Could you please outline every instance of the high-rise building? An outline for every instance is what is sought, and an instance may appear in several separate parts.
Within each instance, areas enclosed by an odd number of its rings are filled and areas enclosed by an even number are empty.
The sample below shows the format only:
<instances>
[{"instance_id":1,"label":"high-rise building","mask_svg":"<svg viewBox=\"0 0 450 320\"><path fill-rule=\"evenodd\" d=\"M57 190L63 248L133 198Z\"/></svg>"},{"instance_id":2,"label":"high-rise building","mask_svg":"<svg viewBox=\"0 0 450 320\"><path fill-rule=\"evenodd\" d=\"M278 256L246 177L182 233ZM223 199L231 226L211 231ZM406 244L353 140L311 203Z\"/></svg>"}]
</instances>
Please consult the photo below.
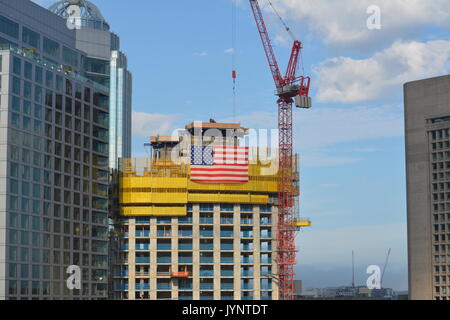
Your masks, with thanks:
<instances>
[{"instance_id":1,"label":"high-rise building","mask_svg":"<svg viewBox=\"0 0 450 320\"><path fill-rule=\"evenodd\" d=\"M276 251L277 224L278 167L276 158L260 160L261 151L236 146L247 131L238 124L212 123L196 123L186 126L185 134L175 137L152 137L150 142L152 149L149 159L122 159L119 169L120 213L117 226L119 247L113 273L114 281L114 295L115 299L188 300L257 300L278 299Z\"/></svg>"},{"instance_id":2,"label":"high-rise building","mask_svg":"<svg viewBox=\"0 0 450 320\"><path fill-rule=\"evenodd\" d=\"M76 32L67 27L66 20L28 0L0 0L0 103L0 299L99 299L107 297L108 245L108 173L109 88L95 82L83 76L83 62L87 59L86 54L76 48ZM81 267L80 281L81 287L70 288L67 284L69 266ZM75 271L75 281L78 275Z\"/></svg>"},{"instance_id":3,"label":"high-rise building","mask_svg":"<svg viewBox=\"0 0 450 320\"><path fill-rule=\"evenodd\" d=\"M75 47L87 54L82 64L86 77L92 80L110 88L110 141L109 145L110 163L110 168L117 169L118 159L131 157L132 80L132 76L128 69L126 56L120 49L120 40L119 36L110 31L110 27L99 10L92 2L85 0L61 0L50 6L49 10L69 20L75 30L76 38Z\"/></svg>"},{"instance_id":4,"label":"high-rise building","mask_svg":"<svg viewBox=\"0 0 450 320\"><path fill-rule=\"evenodd\" d=\"M407 83L404 87L405 111L405 118L407 185L408 237L409 293L411 299L442 300L450 299L450 205L450 76L434 78Z\"/></svg>"}]
</instances>

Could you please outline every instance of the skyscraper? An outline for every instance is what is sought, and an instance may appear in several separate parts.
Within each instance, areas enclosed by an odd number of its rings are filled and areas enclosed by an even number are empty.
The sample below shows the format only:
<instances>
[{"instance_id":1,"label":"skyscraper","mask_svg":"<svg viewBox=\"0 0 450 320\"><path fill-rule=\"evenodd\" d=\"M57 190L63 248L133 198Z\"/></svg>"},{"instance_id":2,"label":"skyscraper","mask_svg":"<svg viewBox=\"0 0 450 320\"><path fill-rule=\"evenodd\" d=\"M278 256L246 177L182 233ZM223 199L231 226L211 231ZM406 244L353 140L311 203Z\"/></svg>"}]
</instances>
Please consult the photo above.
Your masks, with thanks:
<instances>
[{"instance_id":1,"label":"skyscraper","mask_svg":"<svg viewBox=\"0 0 450 320\"><path fill-rule=\"evenodd\" d=\"M61 0L50 6L49 10L69 20L76 33L76 48L86 53L83 67L87 77L110 88L110 146L109 150L110 158L110 168L117 169L118 159L131 157L131 141L132 91L132 76L127 67L127 57L120 49L120 40L119 36L110 31L110 27L98 8L92 2L85 0Z\"/></svg>"},{"instance_id":2,"label":"skyscraper","mask_svg":"<svg viewBox=\"0 0 450 320\"><path fill-rule=\"evenodd\" d=\"M64 19L28 0L0 0L0 74L1 78L0 131L0 299L99 299L107 297L108 243L108 156L109 102L109 88L83 76L83 62L87 59L86 54L76 48L76 33L68 28ZM70 288L67 284L69 265L81 268L80 281L82 287Z\"/></svg>"},{"instance_id":3,"label":"skyscraper","mask_svg":"<svg viewBox=\"0 0 450 320\"><path fill-rule=\"evenodd\" d=\"M405 111L406 158L407 178L408 241L409 290L411 299L442 300L450 299L450 180L450 76L434 78L407 83L404 87Z\"/></svg>"},{"instance_id":4,"label":"skyscraper","mask_svg":"<svg viewBox=\"0 0 450 320\"><path fill-rule=\"evenodd\" d=\"M116 299L205 300L278 300L276 249L278 174L277 158L263 161L250 149L243 147L235 147L248 131L237 124L211 122L186 125L187 136L173 137L153 137L149 140L153 150L149 159L122 159L120 170L120 215L117 225L119 247L113 272L114 282L114 295ZM228 134L230 130L239 133L235 135Z\"/></svg>"}]
</instances>

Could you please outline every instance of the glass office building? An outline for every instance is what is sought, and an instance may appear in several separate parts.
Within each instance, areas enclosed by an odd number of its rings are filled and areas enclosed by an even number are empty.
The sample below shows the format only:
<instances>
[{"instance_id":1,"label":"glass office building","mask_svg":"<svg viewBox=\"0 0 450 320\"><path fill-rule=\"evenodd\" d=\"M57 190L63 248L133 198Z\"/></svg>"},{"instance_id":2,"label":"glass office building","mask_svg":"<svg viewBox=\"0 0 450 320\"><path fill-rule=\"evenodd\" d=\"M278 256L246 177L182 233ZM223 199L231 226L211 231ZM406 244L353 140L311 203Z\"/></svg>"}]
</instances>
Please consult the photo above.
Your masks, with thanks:
<instances>
[{"instance_id":1,"label":"glass office building","mask_svg":"<svg viewBox=\"0 0 450 320\"><path fill-rule=\"evenodd\" d=\"M108 245L109 113L109 88L93 81L82 75L87 55L76 48L76 33L67 28L65 20L28 0L0 0L0 221L0 299L102 299L107 297ZM81 289L70 290L66 284L68 276L66 268L74 264L81 268Z\"/></svg>"},{"instance_id":2,"label":"glass office building","mask_svg":"<svg viewBox=\"0 0 450 320\"><path fill-rule=\"evenodd\" d=\"M76 37L76 48L86 53L86 57L83 67L87 78L102 84L110 88L110 147L109 151L110 157L110 168L117 169L118 159L131 157L131 153L132 81L132 74L128 71L126 55L120 51L120 39L117 35L110 31L110 27L97 7L89 1L83 0L72 1L62 0L50 6L49 10L67 19L70 6L77 6L79 15L71 18L74 25Z\"/></svg>"}]
</instances>

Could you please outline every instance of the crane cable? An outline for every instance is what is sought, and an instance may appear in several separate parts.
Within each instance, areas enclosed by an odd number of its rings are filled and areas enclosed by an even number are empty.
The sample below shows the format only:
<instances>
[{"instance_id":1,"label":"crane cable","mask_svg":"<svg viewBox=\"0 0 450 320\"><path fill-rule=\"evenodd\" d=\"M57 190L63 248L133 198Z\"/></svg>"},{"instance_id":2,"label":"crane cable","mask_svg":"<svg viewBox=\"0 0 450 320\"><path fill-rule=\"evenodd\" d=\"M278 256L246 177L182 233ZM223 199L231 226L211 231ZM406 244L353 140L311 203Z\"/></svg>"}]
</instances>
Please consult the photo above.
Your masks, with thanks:
<instances>
[{"instance_id":1,"label":"crane cable","mask_svg":"<svg viewBox=\"0 0 450 320\"><path fill-rule=\"evenodd\" d=\"M236 57L237 27L237 5L236 1L233 0L231 1L232 5L232 31L231 40L232 44L231 51L232 59L231 57L232 68L233 90L233 121L236 122L237 97L236 88L236 82L237 74L236 69L237 61Z\"/></svg>"},{"instance_id":2,"label":"crane cable","mask_svg":"<svg viewBox=\"0 0 450 320\"><path fill-rule=\"evenodd\" d=\"M292 39L293 41L297 41L297 39L292 31L285 21L281 16L273 4L271 0L267 0L270 6L278 18L281 22L285 29ZM300 61L301 61L302 74L305 74L304 69L303 58L302 51L300 51L300 59L298 62L299 65Z\"/></svg>"}]
</instances>

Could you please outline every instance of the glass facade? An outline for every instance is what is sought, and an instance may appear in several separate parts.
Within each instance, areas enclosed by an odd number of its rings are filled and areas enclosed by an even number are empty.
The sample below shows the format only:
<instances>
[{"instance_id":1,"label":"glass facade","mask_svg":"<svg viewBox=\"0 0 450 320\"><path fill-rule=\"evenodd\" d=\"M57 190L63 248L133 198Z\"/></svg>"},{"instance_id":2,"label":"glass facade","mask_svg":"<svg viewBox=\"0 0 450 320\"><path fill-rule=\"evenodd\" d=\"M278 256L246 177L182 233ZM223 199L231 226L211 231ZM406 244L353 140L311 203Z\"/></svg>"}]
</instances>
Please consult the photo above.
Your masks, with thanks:
<instances>
[{"instance_id":1,"label":"glass facade","mask_svg":"<svg viewBox=\"0 0 450 320\"><path fill-rule=\"evenodd\" d=\"M28 51L9 46L1 48L0 53L2 64L0 75L5 85L1 90L2 101L9 101L8 105L2 104L2 116L6 115L7 136L0 144L0 150L8 157L0 161L0 167L6 170L0 179L6 191L6 195L2 195L6 208L0 214L5 220L6 229L0 233L5 240L6 256L3 278L5 286L0 288L0 298L11 299L86 299L107 297L108 248L108 161L108 145L109 123L108 108L103 107L109 102L108 90L75 73L67 73ZM18 38L20 29L24 47L40 48L42 39L44 53L59 60L59 51L62 44L44 37L39 33L0 17L0 35ZM82 271L82 290L68 290L66 283L66 270L69 265L79 265ZM65 47L65 61L77 63L79 54L75 51ZM79 92L73 88L81 88Z\"/></svg>"}]
</instances>

